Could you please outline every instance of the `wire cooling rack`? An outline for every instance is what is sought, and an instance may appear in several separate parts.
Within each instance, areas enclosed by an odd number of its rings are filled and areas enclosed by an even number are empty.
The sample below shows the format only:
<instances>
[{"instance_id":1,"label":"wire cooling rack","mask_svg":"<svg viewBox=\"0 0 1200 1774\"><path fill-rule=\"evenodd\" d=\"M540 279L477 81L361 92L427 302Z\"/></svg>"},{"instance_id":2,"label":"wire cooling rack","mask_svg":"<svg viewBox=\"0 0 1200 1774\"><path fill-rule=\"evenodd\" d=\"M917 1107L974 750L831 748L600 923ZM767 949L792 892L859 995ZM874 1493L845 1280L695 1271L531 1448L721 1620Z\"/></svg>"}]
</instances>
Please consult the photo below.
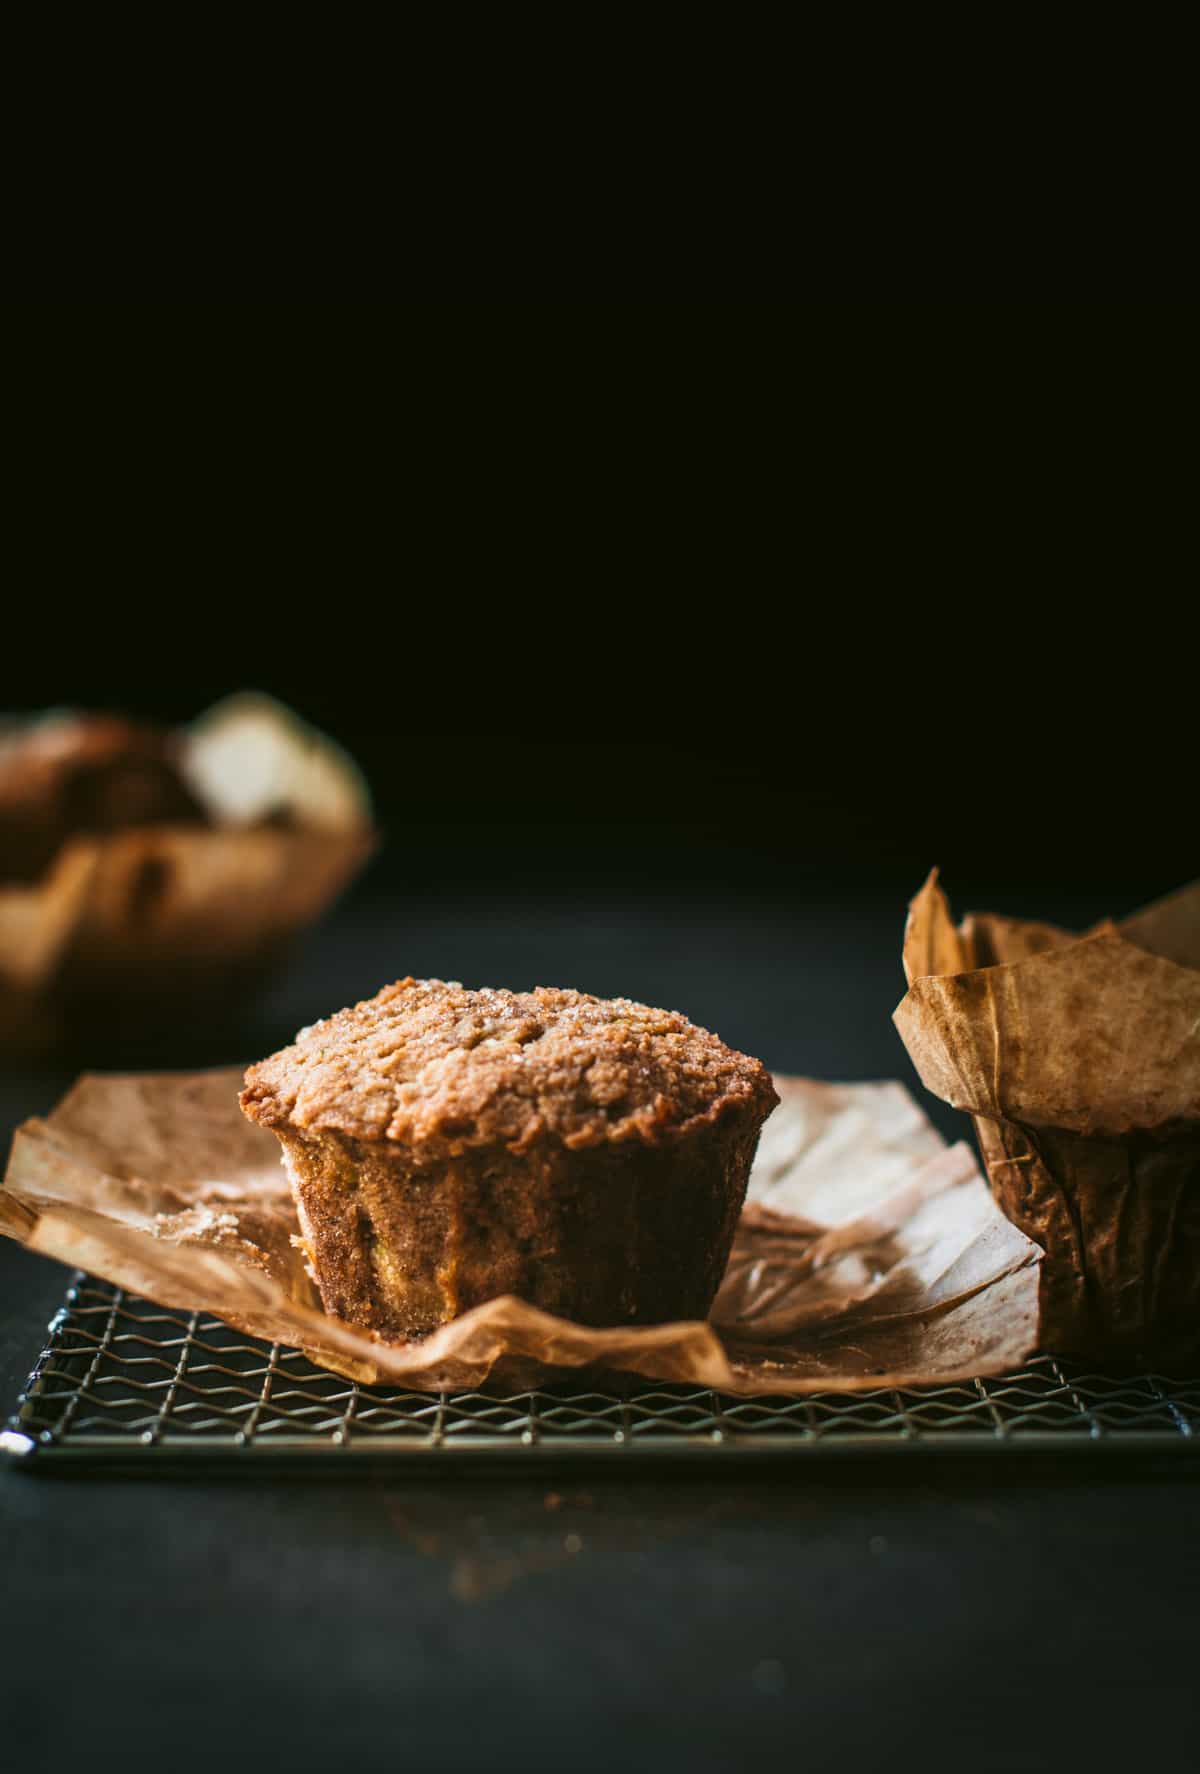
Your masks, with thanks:
<instances>
[{"instance_id":1,"label":"wire cooling rack","mask_svg":"<svg viewBox=\"0 0 1200 1774\"><path fill-rule=\"evenodd\" d=\"M163 1462L284 1463L343 1470L371 1456L393 1463L421 1458L469 1471L488 1458L513 1466L538 1457L616 1461L662 1456L714 1459L908 1452L1185 1452L1200 1449L1200 1379L1180 1383L1155 1374L1108 1378L1042 1356L1014 1375L904 1392L735 1399L695 1387L628 1381L628 1390L604 1391L565 1385L505 1396L477 1392L432 1394L361 1386L313 1366L299 1351L249 1338L208 1315L170 1311L79 1274L49 1328L49 1337L0 1443L0 1448L37 1470L89 1461L157 1470Z\"/></svg>"}]
</instances>

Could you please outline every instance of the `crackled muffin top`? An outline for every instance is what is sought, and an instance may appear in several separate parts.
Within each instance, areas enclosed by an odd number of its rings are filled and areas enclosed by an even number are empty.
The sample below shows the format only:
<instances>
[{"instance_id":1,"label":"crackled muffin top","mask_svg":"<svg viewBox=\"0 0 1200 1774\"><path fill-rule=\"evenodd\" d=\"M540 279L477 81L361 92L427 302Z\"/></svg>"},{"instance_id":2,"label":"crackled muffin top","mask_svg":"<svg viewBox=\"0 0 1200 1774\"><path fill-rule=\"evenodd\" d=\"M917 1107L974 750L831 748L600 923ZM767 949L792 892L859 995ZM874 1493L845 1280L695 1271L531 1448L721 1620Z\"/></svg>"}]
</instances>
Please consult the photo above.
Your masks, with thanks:
<instances>
[{"instance_id":1,"label":"crackled muffin top","mask_svg":"<svg viewBox=\"0 0 1200 1774\"><path fill-rule=\"evenodd\" d=\"M546 1135L574 1148L630 1138L652 1143L739 1107L760 1123L779 1100L761 1062L735 1051L681 1015L621 998L606 1000L571 990L539 987L528 994L407 978L301 1032L293 1045L249 1068L240 1104L248 1117L269 1127L339 1131L355 1138L383 1138L411 1145L479 1146L495 1143L524 1149Z\"/></svg>"}]
</instances>

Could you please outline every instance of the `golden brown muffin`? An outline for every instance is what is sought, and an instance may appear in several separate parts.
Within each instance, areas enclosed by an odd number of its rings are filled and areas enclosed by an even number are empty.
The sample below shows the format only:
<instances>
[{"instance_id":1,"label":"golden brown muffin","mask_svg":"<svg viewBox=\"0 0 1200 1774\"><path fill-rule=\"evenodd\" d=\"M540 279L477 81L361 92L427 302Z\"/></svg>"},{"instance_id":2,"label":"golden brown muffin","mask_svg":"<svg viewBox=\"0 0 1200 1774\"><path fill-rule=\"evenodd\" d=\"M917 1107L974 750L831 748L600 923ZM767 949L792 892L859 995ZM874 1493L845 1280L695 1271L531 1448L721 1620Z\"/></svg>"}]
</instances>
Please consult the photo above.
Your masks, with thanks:
<instances>
[{"instance_id":1,"label":"golden brown muffin","mask_svg":"<svg viewBox=\"0 0 1200 1774\"><path fill-rule=\"evenodd\" d=\"M392 1340L424 1334L487 1299L509 1293L576 1322L601 1326L705 1317L725 1268L762 1123L779 1099L764 1067L673 1012L548 987L518 994L409 978L301 1033L294 1045L248 1069L241 1101L245 1115L276 1132L293 1186L304 1241L327 1312Z\"/></svg>"}]
</instances>

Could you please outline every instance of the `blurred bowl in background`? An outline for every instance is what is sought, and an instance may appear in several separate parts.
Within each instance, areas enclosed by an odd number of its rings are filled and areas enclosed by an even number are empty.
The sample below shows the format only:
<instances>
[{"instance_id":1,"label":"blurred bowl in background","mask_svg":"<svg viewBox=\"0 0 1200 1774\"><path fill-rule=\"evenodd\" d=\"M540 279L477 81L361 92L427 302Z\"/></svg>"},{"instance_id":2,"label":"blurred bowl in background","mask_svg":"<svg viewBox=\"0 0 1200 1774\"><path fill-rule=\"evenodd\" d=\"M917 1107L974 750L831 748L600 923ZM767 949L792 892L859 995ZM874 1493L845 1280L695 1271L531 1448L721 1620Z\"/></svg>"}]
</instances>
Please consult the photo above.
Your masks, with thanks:
<instances>
[{"instance_id":1,"label":"blurred bowl in background","mask_svg":"<svg viewBox=\"0 0 1200 1774\"><path fill-rule=\"evenodd\" d=\"M298 934L320 917L376 847L369 795L361 773L343 750L271 698L248 692L226 699L182 732L167 735L107 717L54 714L9 730L0 749L0 1048L31 1055L74 1044L107 1027L126 1035L149 1032L187 1017L192 1026L234 1009L277 971Z\"/></svg>"}]
</instances>

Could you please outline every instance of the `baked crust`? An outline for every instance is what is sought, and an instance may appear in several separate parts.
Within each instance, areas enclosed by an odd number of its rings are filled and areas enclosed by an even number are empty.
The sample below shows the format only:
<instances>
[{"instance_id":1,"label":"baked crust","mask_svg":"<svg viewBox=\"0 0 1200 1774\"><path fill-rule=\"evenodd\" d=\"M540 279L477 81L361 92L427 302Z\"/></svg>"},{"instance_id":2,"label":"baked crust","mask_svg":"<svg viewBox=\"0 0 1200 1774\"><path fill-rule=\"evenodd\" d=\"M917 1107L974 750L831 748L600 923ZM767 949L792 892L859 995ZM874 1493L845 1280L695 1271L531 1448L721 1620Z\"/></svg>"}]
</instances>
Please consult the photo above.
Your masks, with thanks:
<instances>
[{"instance_id":1,"label":"baked crust","mask_svg":"<svg viewBox=\"0 0 1200 1774\"><path fill-rule=\"evenodd\" d=\"M247 1116L269 1127L336 1131L356 1139L378 1138L446 1153L498 1144L521 1149L548 1134L572 1149L631 1139L653 1144L738 1109L756 1112L760 1123L778 1100L766 1068L678 1014L620 998L609 1000L555 987L517 993L407 978L301 1032L294 1044L249 1069L241 1101Z\"/></svg>"}]
</instances>

